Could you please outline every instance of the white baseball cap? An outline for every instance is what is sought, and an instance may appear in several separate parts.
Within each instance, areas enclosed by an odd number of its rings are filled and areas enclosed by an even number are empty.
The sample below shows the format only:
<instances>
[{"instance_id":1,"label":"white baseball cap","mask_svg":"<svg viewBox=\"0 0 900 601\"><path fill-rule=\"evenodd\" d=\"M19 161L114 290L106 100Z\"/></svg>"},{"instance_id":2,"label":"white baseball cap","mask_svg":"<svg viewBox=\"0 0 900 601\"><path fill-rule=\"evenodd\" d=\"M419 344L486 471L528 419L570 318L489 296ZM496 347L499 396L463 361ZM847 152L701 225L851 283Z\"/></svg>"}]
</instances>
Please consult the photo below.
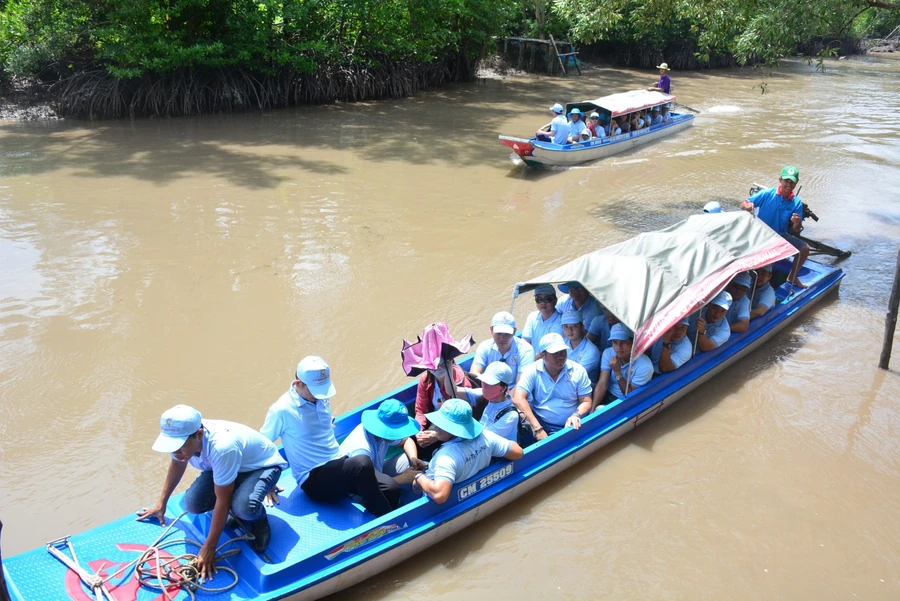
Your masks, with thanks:
<instances>
[{"instance_id":1,"label":"white baseball cap","mask_svg":"<svg viewBox=\"0 0 900 601\"><path fill-rule=\"evenodd\" d=\"M508 312L503 311L495 314L491 321L491 329L495 333L515 334L516 322L514 316Z\"/></svg>"},{"instance_id":2,"label":"white baseball cap","mask_svg":"<svg viewBox=\"0 0 900 601\"><path fill-rule=\"evenodd\" d=\"M727 311L730 307L733 299L729 293L725 291L722 291L714 298L709 303L719 306Z\"/></svg>"},{"instance_id":3,"label":"white baseball cap","mask_svg":"<svg viewBox=\"0 0 900 601\"><path fill-rule=\"evenodd\" d=\"M540 339L539 346L539 353L543 353L546 352L552 354L565 350L566 352L569 348L563 338L558 333L552 332L545 335Z\"/></svg>"},{"instance_id":4,"label":"white baseball cap","mask_svg":"<svg viewBox=\"0 0 900 601\"><path fill-rule=\"evenodd\" d=\"M336 391L331 381L330 374L330 369L328 365L322 358L315 356L307 356L298 363L296 374L297 378L307 386L315 398L320 399L327 399L335 395Z\"/></svg>"},{"instance_id":5,"label":"white baseball cap","mask_svg":"<svg viewBox=\"0 0 900 601\"><path fill-rule=\"evenodd\" d=\"M189 437L200 429L202 424L201 414L195 409L186 405L177 405L163 413L160 419L160 426L161 432L151 448L156 452L172 453L181 448Z\"/></svg>"},{"instance_id":6,"label":"white baseball cap","mask_svg":"<svg viewBox=\"0 0 900 601\"><path fill-rule=\"evenodd\" d=\"M496 361L489 364L485 370L480 376L480 379L483 384L494 385L501 383L501 382L510 386L514 383L515 379L511 368L505 363L501 361Z\"/></svg>"}]
</instances>

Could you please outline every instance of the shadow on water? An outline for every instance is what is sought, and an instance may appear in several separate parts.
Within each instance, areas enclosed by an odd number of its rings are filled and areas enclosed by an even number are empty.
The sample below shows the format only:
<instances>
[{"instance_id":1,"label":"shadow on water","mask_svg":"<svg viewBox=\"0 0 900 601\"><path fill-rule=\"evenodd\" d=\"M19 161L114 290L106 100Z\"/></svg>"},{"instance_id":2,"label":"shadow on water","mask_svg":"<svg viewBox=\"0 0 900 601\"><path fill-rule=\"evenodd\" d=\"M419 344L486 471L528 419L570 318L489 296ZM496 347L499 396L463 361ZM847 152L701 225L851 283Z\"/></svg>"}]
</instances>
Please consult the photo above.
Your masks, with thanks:
<instances>
[{"instance_id":1,"label":"shadow on water","mask_svg":"<svg viewBox=\"0 0 900 601\"><path fill-rule=\"evenodd\" d=\"M402 579L389 570L328 599L334 599L345 596L370 599L388 595L420 578L439 565L451 569L462 564L468 556L482 550L494 534L503 525L527 519L538 506L569 485L588 474L606 460L632 444L651 452L659 439L698 419L718 405L723 399L739 390L747 380L785 360L821 332L821 325L815 313L838 301L838 295L832 292L802 317L748 355L737 365L731 366L717 376L715 382L707 382L675 405L640 427L622 436L553 478L549 482L517 499L503 509L446 540L454 544L441 543L440 554L429 550L404 561Z\"/></svg>"}]
</instances>

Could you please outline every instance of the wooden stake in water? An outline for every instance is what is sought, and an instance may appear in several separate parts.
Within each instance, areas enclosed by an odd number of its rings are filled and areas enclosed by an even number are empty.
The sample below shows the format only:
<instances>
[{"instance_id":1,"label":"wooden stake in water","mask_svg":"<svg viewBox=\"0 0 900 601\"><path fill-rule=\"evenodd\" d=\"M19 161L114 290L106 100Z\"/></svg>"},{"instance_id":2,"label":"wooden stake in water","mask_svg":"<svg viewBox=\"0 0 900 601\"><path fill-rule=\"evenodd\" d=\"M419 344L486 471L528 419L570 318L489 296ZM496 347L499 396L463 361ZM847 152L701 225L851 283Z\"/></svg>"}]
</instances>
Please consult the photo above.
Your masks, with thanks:
<instances>
[{"instance_id":1,"label":"wooden stake in water","mask_svg":"<svg viewBox=\"0 0 900 601\"><path fill-rule=\"evenodd\" d=\"M892 290L887 314L886 315L884 339L879 364L879 368L887 370L889 366L892 348L893 339L896 327L898 316L898 307L900 307L900 251L898 251L898 256Z\"/></svg>"}]
</instances>

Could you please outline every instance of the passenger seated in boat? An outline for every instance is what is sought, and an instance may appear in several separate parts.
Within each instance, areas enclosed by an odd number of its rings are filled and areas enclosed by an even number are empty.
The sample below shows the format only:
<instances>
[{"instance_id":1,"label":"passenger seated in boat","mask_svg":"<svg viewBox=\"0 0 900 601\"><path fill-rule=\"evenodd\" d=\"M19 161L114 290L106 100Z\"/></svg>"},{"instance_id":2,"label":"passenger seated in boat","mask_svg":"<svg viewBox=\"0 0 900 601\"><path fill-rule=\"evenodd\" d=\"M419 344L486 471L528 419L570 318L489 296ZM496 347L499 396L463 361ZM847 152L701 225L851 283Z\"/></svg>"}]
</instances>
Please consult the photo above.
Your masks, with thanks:
<instances>
[{"instance_id":1,"label":"passenger seated in boat","mask_svg":"<svg viewBox=\"0 0 900 601\"><path fill-rule=\"evenodd\" d=\"M479 421L486 430L494 433L508 440L517 441L519 414L512 402L509 388L515 384L515 378L508 364L497 361L488 365L481 378L482 388L475 389L469 388L461 388L458 392L458 397L469 402L474 407L473 411L477 413L480 408L481 412Z\"/></svg>"},{"instance_id":2,"label":"passenger seated in boat","mask_svg":"<svg viewBox=\"0 0 900 601\"><path fill-rule=\"evenodd\" d=\"M579 311L583 317L583 322L586 330L588 328L592 320L598 315L602 314L603 310L600 304L579 282L573 281L562 284L558 284L558 290L564 294L559 299L556 306L556 310L561 314L571 310Z\"/></svg>"},{"instance_id":3,"label":"passenger seated in boat","mask_svg":"<svg viewBox=\"0 0 900 601\"><path fill-rule=\"evenodd\" d=\"M692 341L687 336L689 321L689 317L685 317L672 327L658 340L651 347L650 357L656 374L668 373L676 370L691 358L693 351Z\"/></svg>"},{"instance_id":4,"label":"passenger seated in boat","mask_svg":"<svg viewBox=\"0 0 900 601\"><path fill-rule=\"evenodd\" d=\"M749 326L750 318L750 300L747 295L752 283L751 276L747 273L739 273L726 287L726 291L731 295L732 303L726 315L726 318L729 324L731 333L741 333L746 332Z\"/></svg>"},{"instance_id":5,"label":"passenger seated in boat","mask_svg":"<svg viewBox=\"0 0 900 601\"><path fill-rule=\"evenodd\" d=\"M756 270L757 280L756 287L751 304L750 320L753 320L764 315L775 305L776 299L774 290L770 284L772 268L771 264Z\"/></svg>"},{"instance_id":6,"label":"passenger seated in boat","mask_svg":"<svg viewBox=\"0 0 900 601\"><path fill-rule=\"evenodd\" d=\"M618 121L614 118L610 120L610 124L608 130L610 136L616 135L620 135L623 130L619 126Z\"/></svg>"},{"instance_id":7,"label":"passenger seated in boat","mask_svg":"<svg viewBox=\"0 0 900 601\"><path fill-rule=\"evenodd\" d=\"M593 138L604 138L606 134L604 127L600 119L600 115L596 112L592 112L590 115L590 119L587 126L591 133Z\"/></svg>"},{"instance_id":8,"label":"passenger seated in boat","mask_svg":"<svg viewBox=\"0 0 900 601\"><path fill-rule=\"evenodd\" d=\"M654 371L651 359L644 354L640 354L632 359L631 354L633 343L633 335L623 323L618 323L611 328L609 337L612 343L612 348L606 349L601 356L600 374L597 385L594 390L591 407L591 411L595 410L598 406L607 404L617 399L624 399L627 394L648 383L652 379Z\"/></svg>"},{"instance_id":9,"label":"passenger seated in boat","mask_svg":"<svg viewBox=\"0 0 900 601\"><path fill-rule=\"evenodd\" d=\"M310 499L325 503L332 502L354 493L362 497L362 503L367 510L378 517L392 511L391 504L383 492L376 477L373 461L366 455L348 457L341 454L334 432L330 400L336 392L331 380L329 367L323 359L309 355L299 362L294 379L289 389L269 408L261 433L272 442L280 438L295 481ZM277 487L270 495L270 501L278 502L275 493L281 491Z\"/></svg>"},{"instance_id":10,"label":"passenger seated in boat","mask_svg":"<svg viewBox=\"0 0 900 601\"><path fill-rule=\"evenodd\" d=\"M640 111L631 114L631 130L636 131L642 129L644 125L643 119L640 116Z\"/></svg>"},{"instance_id":11,"label":"passenger seated in boat","mask_svg":"<svg viewBox=\"0 0 900 601\"><path fill-rule=\"evenodd\" d=\"M567 358L569 347L558 333L549 333L542 337L538 347L540 360L525 368L513 396L513 403L533 429L536 440L541 440L548 435L566 427L580 428L581 418L587 415L591 405L591 383L586 371L582 366Z\"/></svg>"},{"instance_id":12,"label":"passenger seated in boat","mask_svg":"<svg viewBox=\"0 0 900 601\"><path fill-rule=\"evenodd\" d=\"M569 310L562 314L563 331L569 348L568 353L568 358L576 363L580 364L586 370L592 386L596 385L599 374L600 359L601 355L599 350L586 336L586 332L580 311Z\"/></svg>"},{"instance_id":13,"label":"passenger seated in boat","mask_svg":"<svg viewBox=\"0 0 900 601\"><path fill-rule=\"evenodd\" d=\"M255 551L262 553L267 548L271 534L264 503L267 495L276 485L282 470L287 466L274 444L258 432L245 425L228 421L204 420L198 410L185 405L177 405L162 414L160 421L161 432L152 446L153 450L169 454L171 458L162 492L156 504L138 512L138 521L154 518L164 527L167 502L182 478L189 463L201 473L185 493L183 503L186 511L193 514L213 512L207 537L197 554L194 564L202 579L212 578L215 568L216 548L230 511L248 523L251 533L256 537L251 543Z\"/></svg>"},{"instance_id":14,"label":"passenger seated in boat","mask_svg":"<svg viewBox=\"0 0 900 601\"><path fill-rule=\"evenodd\" d=\"M556 291L552 285L546 284L540 284L534 290L534 294L537 310L529 314L521 337L534 346L538 342L548 333L554 332L562 336L562 327L559 314L556 309L557 301Z\"/></svg>"},{"instance_id":15,"label":"passenger seated in boat","mask_svg":"<svg viewBox=\"0 0 900 601\"><path fill-rule=\"evenodd\" d=\"M416 445L413 436L420 431L421 427L418 422L409 416L407 408L401 401L391 398L382 402L377 409L363 411L360 423L339 446L340 455L348 457L365 456L372 462L379 487L393 510L400 506L401 492L401 484L410 484L417 473L425 470L426 465L418 458ZM390 459L385 459L390 446L402 448L404 452L396 455Z\"/></svg>"},{"instance_id":16,"label":"passenger seated in boat","mask_svg":"<svg viewBox=\"0 0 900 601\"><path fill-rule=\"evenodd\" d=\"M653 106L650 111L650 124L653 125L661 124L663 121L660 112L660 106Z\"/></svg>"},{"instance_id":17,"label":"passenger seated in boat","mask_svg":"<svg viewBox=\"0 0 900 601\"><path fill-rule=\"evenodd\" d=\"M506 363L511 369L515 379L518 380L520 369L534 361L534 351L530 343L519 337L515 337L516 323L514 316L507 312L499 312L493 316L491 323L491 339L485 340L477 347L470 372L478 376L483 373L486 366L496 361Z\"/></svg>"},{"instance_id":18,"label":"passenger seated in boat","mask_svg":"<svg viewBox=\"0 0 900 601\"><path fill-rule=\"evenodd\" d=\"M577 108L573 108L569 116L570 117L569 126L569 135L568 142L571 143L582 141L582 134L587 129L583 120L581 111Z\"/></svg>"},{"instance_id":19,"label":"passenger seated in boat","mask_svg":"<svg viewBox=\"0 0 900 601\"><path fill-rule=\"evenodd\" d=\"M662 123L667 123L670 121L669 106L668 104L663 104L660 109L660 117Z\"/></svg>"},{"instance_id":20,"label":"passenger seated in boat","mask_svg":"<svg viewBox=\"0 0 900 601\"><path fill-rule=\"evenodd\" d=\"M697 349L699 353L713 350L728 341L731 331L726 316L732 301L730 294L726 291L722 291L702 310L701 314L696 314L692 316L689 328L689 336L692 340L696 339Z\"/></svg>"},{"instance_id":21,"label":"passenger seated in boat","mask_svg":"<svg viewBox=\"0 0 900 601\"><path fill-rule=\"evenodd\" d=\"M628 134L631 130L631 115L625 115L621 117L620 127L621 133Z\"/></svg>"},{"instance_id":22,"label":"passenger seated in boat","mask_svg":"<svg viewBox=\"0 0 900 601\"><path fill-rule=\"evenodd\" d=\"M443 443L434 455L425 474L416 474L413 481L414 490L425 494L440 505L448 500L453 484L470 478L489 465L493 457L501 457L512 460L520 459L523 455L523 450L517 443L501 437L490 431L485 431L482 425L473 419L471 404L459 399L451 399L442 404L439 410L428 414L427 418L436 428L439 437Z\"/></svg>"},{"instance_id":23,"label":"passenger seated in boat","mask_svg":"<svg viewBox=\"0 0 900 601\"><path fill-rule=\"evenodd\" d=\"M615 324L620 323L620 320L607 309L605 309L603 315L594 318L588 328L588 337L597 347L601 354L607 349L611 347L611 342L609 336L611 329Z\"/></svg>"},{"instance_id":24,"label":"passenger seated in boat","mask_svg":"<svg viewBox=\"0 0 900 601\"><path fill-rule=\"evenodd\" d=\"M562 106L557 103L549 109L554 116L550 123L537 130L536 137L538 141L544 141L562 145L566 144L569 136L569 123L563 114L564 110Z\"/></svg>"},{"instance_id":25,"label":"passenger seated in boat","mask_svg":"<svg viewBox=\"0 0 900 601\"><path fill-rule=\"evenodd\" d=\"M451 385L448 372L444 367L426 371L418 379L415 409L416 413L415 418L423 428L414 438L418 447L418 456L424 460L428 460L436 449L440 442L434 429L427 425L426 414L437 409L441 403L453 397L453 388L472 387L473 385L462 369L452 360L448 360L453 375L455 386Z\"/></svg>"}]
</instances>

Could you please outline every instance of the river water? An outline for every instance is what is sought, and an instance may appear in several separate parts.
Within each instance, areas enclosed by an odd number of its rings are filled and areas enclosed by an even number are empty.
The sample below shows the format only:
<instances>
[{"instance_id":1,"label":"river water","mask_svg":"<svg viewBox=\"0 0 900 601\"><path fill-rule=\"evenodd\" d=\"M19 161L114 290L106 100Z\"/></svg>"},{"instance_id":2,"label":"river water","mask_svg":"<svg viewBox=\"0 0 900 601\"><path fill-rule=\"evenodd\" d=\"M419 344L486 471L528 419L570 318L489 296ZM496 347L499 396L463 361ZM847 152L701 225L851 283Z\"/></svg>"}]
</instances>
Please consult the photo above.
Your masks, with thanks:
<instances>
[{"instance_id":1,"label":"river water","mask_svg":"<svg viewBox=\"0 0 900 601\"><path fill-rule=\"evenodd\" d=\"M480 524L346 593L345 599L529 599L614 598L897 599L900 595L900 356L889 373L876 369L898 242L900 171L900 60L861 57L829 63L825 74L797 61L772 74L762 95L756 70L672 74L679 100L701 111L692 129L655 144L579 168L531 173L513 165L496 134L527 135L547 121L547 105L649 85L655 74L605 68L567 79L503 78L423 93L412 99L229 116L109 123L0 123L0 517L5 523L3 550L8 556L121 516L157 498L167 460L150 450L161 411L179 402L195 405L206 415L261 426L267 407L287 388L299 357L318 353L331 364L338 393L333 402L337 414L405 382L399 360L400 343L434 320L447 321L455 334L487 338L490 315L509 306L512 285L595 249L680 220L713 198L734 209L753 182L773 186L784 163L800 167L802 195L822 220L808 226L807 234L853 252L841 290L743 361L654 419ZM514 312L523 321L532 304L522 298Z\"/></svg>"}]
</instances>

